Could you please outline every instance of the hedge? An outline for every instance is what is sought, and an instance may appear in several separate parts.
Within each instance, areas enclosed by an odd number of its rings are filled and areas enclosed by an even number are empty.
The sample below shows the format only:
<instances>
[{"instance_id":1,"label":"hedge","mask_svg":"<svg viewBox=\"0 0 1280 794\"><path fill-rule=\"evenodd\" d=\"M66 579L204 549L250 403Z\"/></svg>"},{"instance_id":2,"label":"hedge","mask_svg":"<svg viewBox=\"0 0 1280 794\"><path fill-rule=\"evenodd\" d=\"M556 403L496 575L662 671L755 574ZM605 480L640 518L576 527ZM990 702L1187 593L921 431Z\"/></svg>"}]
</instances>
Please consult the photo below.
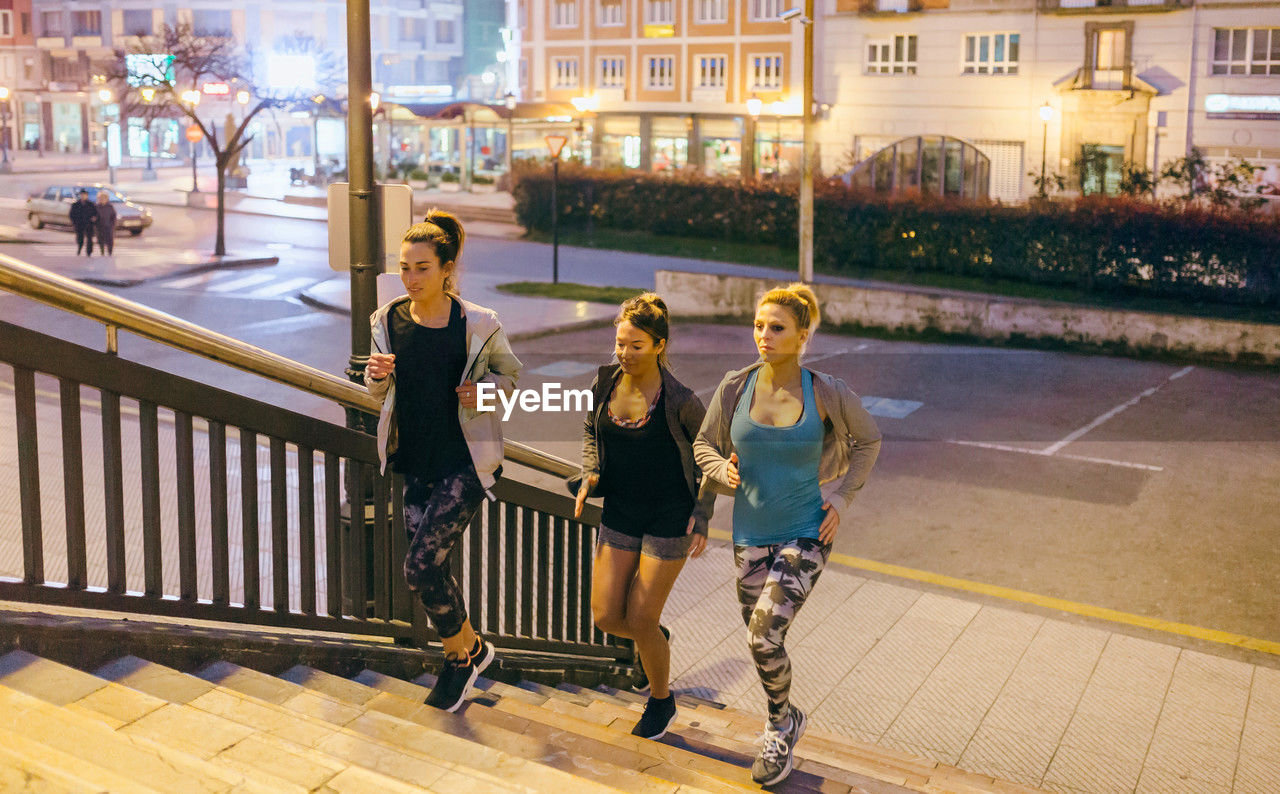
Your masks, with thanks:
<instances>
[{"instance_id":1,"label":"hedge","mask_svg":"<svg viewBox=\"0 0 1280 794\"><path fill-rule=\"evenodd\" d=\"M815 187L815 266L818 272L853 275L873 269L924 271L1075 287L1086 292L1121 292L1221 303L1280 307L1280 220L1271 216L1125 198L1092 196L1071 202L1049 202L1018 206L916 197L894 198L850 190L838 182L823 182ZM794 246L797 236L797 189L794 183L743 183L688 176L652 176L623 171L601 171L570 164L561 168L559 190L561 229L609 228L783 246ZM550 231L551 170L526 166L517 172L514 191L517 219L528 230Z\"/></svg>"}]
</instances>

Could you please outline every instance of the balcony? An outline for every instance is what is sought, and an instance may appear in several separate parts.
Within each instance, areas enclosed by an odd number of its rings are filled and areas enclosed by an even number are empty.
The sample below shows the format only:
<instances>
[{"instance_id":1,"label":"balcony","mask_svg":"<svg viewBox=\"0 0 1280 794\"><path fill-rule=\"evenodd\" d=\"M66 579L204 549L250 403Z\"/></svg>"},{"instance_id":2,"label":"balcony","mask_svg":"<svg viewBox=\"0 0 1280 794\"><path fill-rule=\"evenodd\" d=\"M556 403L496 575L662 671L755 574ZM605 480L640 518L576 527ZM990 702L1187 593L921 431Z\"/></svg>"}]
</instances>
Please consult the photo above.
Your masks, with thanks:
<instances>
[{"instance_id":1,"label":"balcony","mask_svg":"<svg viewBox=\"0 0 1280 794\"><path fill-rule=\"evenodd\" d=\"M67 47L65 35L49 35L36 38L36 46L41 49L63 49Z\"/></svg>"},{"instance_id":2,"label":"balcony","mask_svg":"<svg viewBox=\"0 0 1280 794\"><path fill-rule=\"evenodd\" d=\"M1165 12L1191 7L1193 0L1037 0L1039 10L1043 13L1048 13L1064 15L1077 14L1161 12Z\"/></svg>"}]
</instances>

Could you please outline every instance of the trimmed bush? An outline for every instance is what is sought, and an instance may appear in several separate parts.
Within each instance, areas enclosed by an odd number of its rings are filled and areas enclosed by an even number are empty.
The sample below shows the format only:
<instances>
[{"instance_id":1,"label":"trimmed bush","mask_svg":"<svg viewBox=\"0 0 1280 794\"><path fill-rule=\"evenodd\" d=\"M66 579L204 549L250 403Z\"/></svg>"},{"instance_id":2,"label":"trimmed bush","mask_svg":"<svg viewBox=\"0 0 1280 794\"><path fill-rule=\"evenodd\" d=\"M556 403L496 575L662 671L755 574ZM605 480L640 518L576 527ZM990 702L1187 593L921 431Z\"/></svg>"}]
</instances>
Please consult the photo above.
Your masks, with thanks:
<instances>
[{"instance_id":1,"label":"trimmed bush","mask_svg":"<svg viewBox=\"0 0 1280 794\"><path fill-rule=\"evenodd\" d=\"M1275 217L1182 204L1159 204L1130 197L1089 196L1071 203L1041 202L1020 206L943 200L935 197L889 197L851 191L836 181L815 185L815 268L824 273L852 275L875 269L922 271L1074 287L1086 292L1132 293L1209 302L1280 306L1280 221ZM738 183L693 176L651 176L628 171L602 171L562 163L559 188L559 222L562 229L608 228L781 246L794 246L797 236L797 186L793 184ZM517 168L514 195L517 218L528 230L550 231L551 169L525 165Z\"/></svg>"}]
</instances>

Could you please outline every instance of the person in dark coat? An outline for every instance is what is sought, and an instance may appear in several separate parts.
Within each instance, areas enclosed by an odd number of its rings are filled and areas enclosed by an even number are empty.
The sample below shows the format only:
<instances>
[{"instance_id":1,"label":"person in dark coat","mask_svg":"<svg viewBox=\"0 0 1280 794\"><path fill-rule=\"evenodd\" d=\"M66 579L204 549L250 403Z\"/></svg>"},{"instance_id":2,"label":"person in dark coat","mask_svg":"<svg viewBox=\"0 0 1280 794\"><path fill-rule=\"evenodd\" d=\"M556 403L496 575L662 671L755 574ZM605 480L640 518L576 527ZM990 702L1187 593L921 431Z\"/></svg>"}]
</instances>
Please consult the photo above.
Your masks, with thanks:
<instances>
[{"instance_id":1,"label":"person in dark coat","mask_svg":"<svg viewBox=\"0 0 1280 794\"><path fill-rule=\"evenodd\" d=\"M103 255L113 255L114 243L114 234L117 217L116 210L110 201L109 194L104 190L99 190L95 209L97 214L96 221L96 228L100 250Z\"/></svg>"},{"instance_id":2,"label":"person in dark coat","mask_svg":"<svg viewBox=\"0 0 1280 794\"><path fill-rule=\"evenodd\" d=\"M77 244L77 255L83 250L86 256L92 256L94 232L98 216L96 207L89 199L87 190L81 189L78 195L78 200L72 204L69 214L71 223L75 231Z\"/></svg>"}]
</instances>

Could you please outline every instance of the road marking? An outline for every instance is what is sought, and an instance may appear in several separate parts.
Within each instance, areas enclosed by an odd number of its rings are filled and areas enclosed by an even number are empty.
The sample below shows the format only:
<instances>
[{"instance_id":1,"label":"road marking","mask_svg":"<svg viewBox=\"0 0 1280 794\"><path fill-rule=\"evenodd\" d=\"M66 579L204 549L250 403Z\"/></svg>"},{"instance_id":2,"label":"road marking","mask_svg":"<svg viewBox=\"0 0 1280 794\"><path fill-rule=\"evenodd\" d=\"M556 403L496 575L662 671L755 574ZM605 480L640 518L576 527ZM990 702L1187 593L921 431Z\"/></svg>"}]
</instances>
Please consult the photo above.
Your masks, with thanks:
<instances>
[{"instance_id":1,"label":"road marking","mask_svg":"<svg viewBox=\"0 0 1280 794\"><path fill-rule=\"evenodd\" d=\"M260 273L247 276L230 281L222 282L206 288L206 291L215 292L228 292L246 287L252 286L273 280L275 277L271 274Z\"/></svg>"},{"instance_id":2,"label":"road marking","mask_svg":"<svg viewBox=\"0 0 1280 794\"><path fill-rule=\"evenodd\" d=\"M901 419L909 415L922 406L923 402L870 396L862 396L861 401L864 409L873 416Z\"/></svg>"},{"instance_id":3,"label":"road marking","mask_svg":"<svg viewBox=\"0 0 1280 794\"><path fill-rule=\"evenodd\" d=\"M909 568L833 552L828 560L848 567L870 571L894 577L987 596L1083 616L1107 622L1138 627L1280 656L1280 643L1239 634L1150 617L989 584ZM711 528L709 535L716 539L732 541L731 532Z\"/></svg>"},{"instance_id":4,"label":"road marking","mask_svg":"<svg viewBox=\"0 0 1280 794\"><path fill-rule=\"evenodd\" d=\"M306 327L325 325L330 321L331 316L326 314L315 313L262 321L239 327L239 331L255 331L276 332L291 331Z\"/></svg>"},{"instance_id":5,"label":"road marking","mask_svg":"<svg viewBox=\"0 0 1280 794\"><path fill-rule=\"evenodd\" d=\"M1139 402L1144 399L1153 395L1170 382L1184 376L1195 368L1188 366L1175 373L1163 382L1145 390L1126 402L1113 408L1095 419L1091 422L1073 432L1044 450L1045 454L1051 455Z\"/></svg>"},{"instance_id":6,"label":"road marking","mask_svg":"<svg viewBox=\"0 0 1280 794\"><path fill-rule=\"evenodd\" d=\"M233 271L211 272L207 271L190 276L172 281L165 282L159 285L167 289L180 289L201 284L206 285L215 281L222 280L231 277L241 275Z\"/></svg>"},{"instance_id":7,"label":"road marking","mask_svg":"<svg viewBox=\"0 0 1280 794\"><path fill-rule=\"evenodd\" d=\"M1164 467L1145 464L1114 460L1090 456L1075 455L1067 453L1055 454L1042 449L1032 449L994 443L953 439L946 439L947 443L1005 452L1024 454L1043 457L1055 457L1113 466L1156 472L1162 472Z\"/></svg>"},{"instance_id":8,"label":"road marking","mask_svg":"<svg viewBox=\"0 0 1280 794\"><path fill-rule=\"evenodd\" d=\"M283 294L317 283L313 277L299 277L263 287L248 293L245 297L258 298L278 297Z\"/></svg>"}]
</instances>

